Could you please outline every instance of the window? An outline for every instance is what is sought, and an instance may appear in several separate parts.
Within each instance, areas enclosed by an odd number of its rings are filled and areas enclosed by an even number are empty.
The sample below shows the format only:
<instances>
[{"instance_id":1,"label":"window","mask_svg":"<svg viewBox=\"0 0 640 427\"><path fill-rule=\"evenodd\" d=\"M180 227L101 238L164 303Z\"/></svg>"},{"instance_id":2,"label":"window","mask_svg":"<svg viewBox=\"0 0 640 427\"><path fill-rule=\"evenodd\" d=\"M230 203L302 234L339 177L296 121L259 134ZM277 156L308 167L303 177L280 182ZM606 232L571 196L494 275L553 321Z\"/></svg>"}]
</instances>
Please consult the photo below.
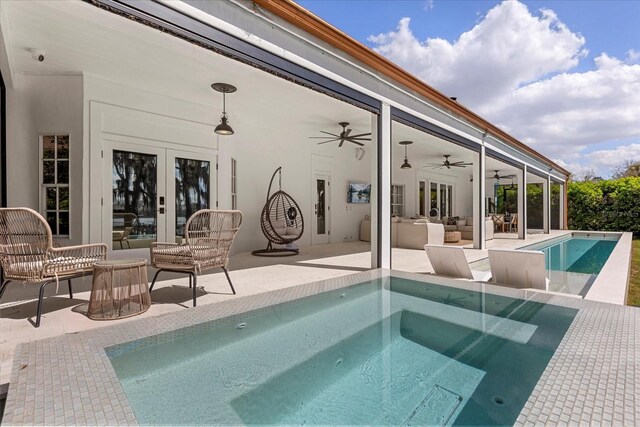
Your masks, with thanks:
<instances>
[{"instance_id":1,"label":"window","mask_svg":"<svg viewBox=\"0 0 640 427\"><path fill-rule=\"evenodd\" d=\"M231 161L231 209L236 210L237 208L237 160L232 158Z\"/></svg>"},{"instance_id":2,"label":"window","mask_svg":"<svg viewBox=\"0 0 640 427\"><path fill-rule=\"evenodd\" d=\"M41 181L41 210L49 225L54 236L69 236L69 135L40 135L41 161L40 169Z\"/></svg>"},{"instance_id":3,"label":"window","mask_svg":"<svg viewBox=\"0 0 640 427\"><path fill-rule=\"evenodd\" d=\"M404 192L405 188L404 185L392 185L391 190L391 204L392 214L400 217L404 217Z\"/></svg>"}]
</instances>

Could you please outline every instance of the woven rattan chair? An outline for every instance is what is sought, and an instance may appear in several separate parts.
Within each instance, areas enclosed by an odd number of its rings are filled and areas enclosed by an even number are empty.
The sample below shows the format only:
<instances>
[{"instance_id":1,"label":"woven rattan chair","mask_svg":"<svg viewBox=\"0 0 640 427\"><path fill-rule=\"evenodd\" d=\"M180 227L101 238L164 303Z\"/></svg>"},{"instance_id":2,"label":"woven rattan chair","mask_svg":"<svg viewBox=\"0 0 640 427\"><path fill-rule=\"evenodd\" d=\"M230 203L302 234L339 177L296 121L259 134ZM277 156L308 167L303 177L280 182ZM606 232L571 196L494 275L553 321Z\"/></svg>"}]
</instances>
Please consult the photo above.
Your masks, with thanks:
<instances>
[{"instance_id":1,"label":"woven rattan chair","mask_svg":"<svg viewBox=\"0 0 640 427\"><path fill-rule=\"evenodd\" d=\"M291 244L301 238L304 231L304 223L301 210L293 198L281 189L281 167L278 167L271 178L267 193L267 200L261 212L260 221L261 228L268 241L266 249L256 250L252 252L253 255L260 256L286 256L297 255L300 251ZM270 194L274 178L278 173L279 179L278 184L280 189L271 195ZM283 248L276 248L272 246L275 245L288 245Z\"/></svg>"},{"instance_id":2,"label":"woven rattan chair","mask_svg":"<svg viewBox=\"0 0 640 427\"><path fill-rule=\"evenodd\" d=\"M10 281L29 283L41 283L37 308L35 327L39 327L41 318L45 287L50 283L64 280L68 281L69 297L73 298L71 279L92 274L94 262L107 259L107 246L103 244L93 244L63 247L54 247L51 230L45 219L36 211L26 208L0 208L0 261L4 274L4 280L0 288L0 299Z\"/></svg>"},{"instance_id":3,"label":"woven rattan chair","mask_svg":"<svg viewBox=\"0 0 640 427\"><path fill-rule=\"evenodd\" d=\"M229 258L229 253L235 237L240 228L242 221L242 214L239 210L225 211L204 209L196 212L187 220L185 227L185 242L181 244L169 243L153 243L150 249L152 266L158 269L152 281L150 288L152 290L160 272L165 271L189 274L189 287L193 289L193 306L196 307L196 291L197 275L202 272L217 268L222 268L230 285L232 292L236 293L227 270Z\"/></svg>"}]
</instances>

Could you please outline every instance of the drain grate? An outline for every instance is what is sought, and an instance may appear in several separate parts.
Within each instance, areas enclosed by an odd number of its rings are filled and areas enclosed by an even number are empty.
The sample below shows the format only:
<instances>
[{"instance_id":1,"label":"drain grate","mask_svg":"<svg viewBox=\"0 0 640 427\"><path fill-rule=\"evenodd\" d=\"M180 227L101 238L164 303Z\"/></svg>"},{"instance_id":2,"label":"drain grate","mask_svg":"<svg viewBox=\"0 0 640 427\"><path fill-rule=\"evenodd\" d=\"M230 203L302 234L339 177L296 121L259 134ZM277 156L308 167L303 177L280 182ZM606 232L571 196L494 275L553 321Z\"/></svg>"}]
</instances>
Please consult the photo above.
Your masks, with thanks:
<instances>
[{"instance_id":1,"label":"drain grate","mask_svg":"<svg viewBox=\"0 0 640 427\"><path fill-rule=\"evenodd\" d=\"M408 426L417 425L446 425L463 400L462 396L436 384L427 394L424 399L420 402L412 412L404 424Z\"/></svg>"}]
</instances>

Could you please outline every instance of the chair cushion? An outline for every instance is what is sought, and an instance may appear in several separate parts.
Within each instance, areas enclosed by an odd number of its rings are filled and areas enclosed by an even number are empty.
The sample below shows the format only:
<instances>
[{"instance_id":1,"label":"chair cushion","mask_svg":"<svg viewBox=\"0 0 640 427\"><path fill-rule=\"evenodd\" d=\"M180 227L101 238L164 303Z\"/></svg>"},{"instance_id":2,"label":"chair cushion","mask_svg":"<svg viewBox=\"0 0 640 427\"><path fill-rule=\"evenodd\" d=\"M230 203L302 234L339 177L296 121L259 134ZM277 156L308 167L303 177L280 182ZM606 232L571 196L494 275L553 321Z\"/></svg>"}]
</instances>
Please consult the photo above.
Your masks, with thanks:
<instances>
[{"instance_id":1,"label":"chair cushion","mask_svg":"<svg viewBox=\"0 0 640 427\"><path fill-rule=\"evenodd\" d=\"M274 230L283 229L286 227L286 224L284 220L277 220L271 219L271 224Z\"/></svg>"},{"instance_id":2,"label":"chair cushion","mask_svg":"<svg viewBox=\"0 0 640 427\"><path fill-rule=\"evenodd\" d=\"M446 231L457 231L457 225L444 225L445 232Z\"/></svg>"}]
</instances>

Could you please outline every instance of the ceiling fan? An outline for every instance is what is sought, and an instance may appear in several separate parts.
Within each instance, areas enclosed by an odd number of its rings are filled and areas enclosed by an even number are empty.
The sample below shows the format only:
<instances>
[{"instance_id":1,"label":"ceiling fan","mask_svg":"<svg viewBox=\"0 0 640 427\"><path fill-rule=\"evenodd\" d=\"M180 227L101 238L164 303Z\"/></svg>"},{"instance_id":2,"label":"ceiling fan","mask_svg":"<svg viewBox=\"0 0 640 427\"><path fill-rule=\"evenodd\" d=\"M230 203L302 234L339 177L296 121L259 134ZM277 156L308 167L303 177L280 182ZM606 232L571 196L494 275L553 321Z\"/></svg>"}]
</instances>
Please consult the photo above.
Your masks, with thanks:
<instances>
[{"instance_id":1,"label":"ceiling fan","mask_svg":"<svg viewBox=\"0 0 640 427\"><path fill-rule=\"evenodd\" d=\"M352 129L347 129L347 126L349 126L349 122L341 122L338 124L342 127L342 131L340 134L336 134L324 131L319 131L330 136L322 136L308 137L311 139L326 139L318 143L318 145L336 141L340 141L337 147L341 147L345 141L350 142L359 146L365 146L361 141L371 141L371 138L366 138L372 134L370 132L366 133L351 135Z\"/></svg>"},{"instance_id":2,"label":"ceiling fan","mask_svg":"<svg viewBox=\"0 0 640 427\"><path fill-rule=\"evenodd\" d=\"M499 170L494 170L495 174L496 175L486 177L486 179L494 179L497 181L499 181L501 179L512 178L516 176L514 175L510 175L500 176L499 174Z\"/></svg>"},{"instance_id":3,"label":"ceiling fan","mask_svg":"<svg viewBox=\"0 0 640 427\"><path fill-rule=\"evenodd\" d=\"M464 167L472 165L472 163L464 162L465 161L450 162L448 158L452 156L450 155L444 155L444 161L441 163L433 163L426 165L432 168L437 169L444 167L448 168L446 169L450 169L453 167L459 167L464 168Z\"/></svg>"}]
</instances>

